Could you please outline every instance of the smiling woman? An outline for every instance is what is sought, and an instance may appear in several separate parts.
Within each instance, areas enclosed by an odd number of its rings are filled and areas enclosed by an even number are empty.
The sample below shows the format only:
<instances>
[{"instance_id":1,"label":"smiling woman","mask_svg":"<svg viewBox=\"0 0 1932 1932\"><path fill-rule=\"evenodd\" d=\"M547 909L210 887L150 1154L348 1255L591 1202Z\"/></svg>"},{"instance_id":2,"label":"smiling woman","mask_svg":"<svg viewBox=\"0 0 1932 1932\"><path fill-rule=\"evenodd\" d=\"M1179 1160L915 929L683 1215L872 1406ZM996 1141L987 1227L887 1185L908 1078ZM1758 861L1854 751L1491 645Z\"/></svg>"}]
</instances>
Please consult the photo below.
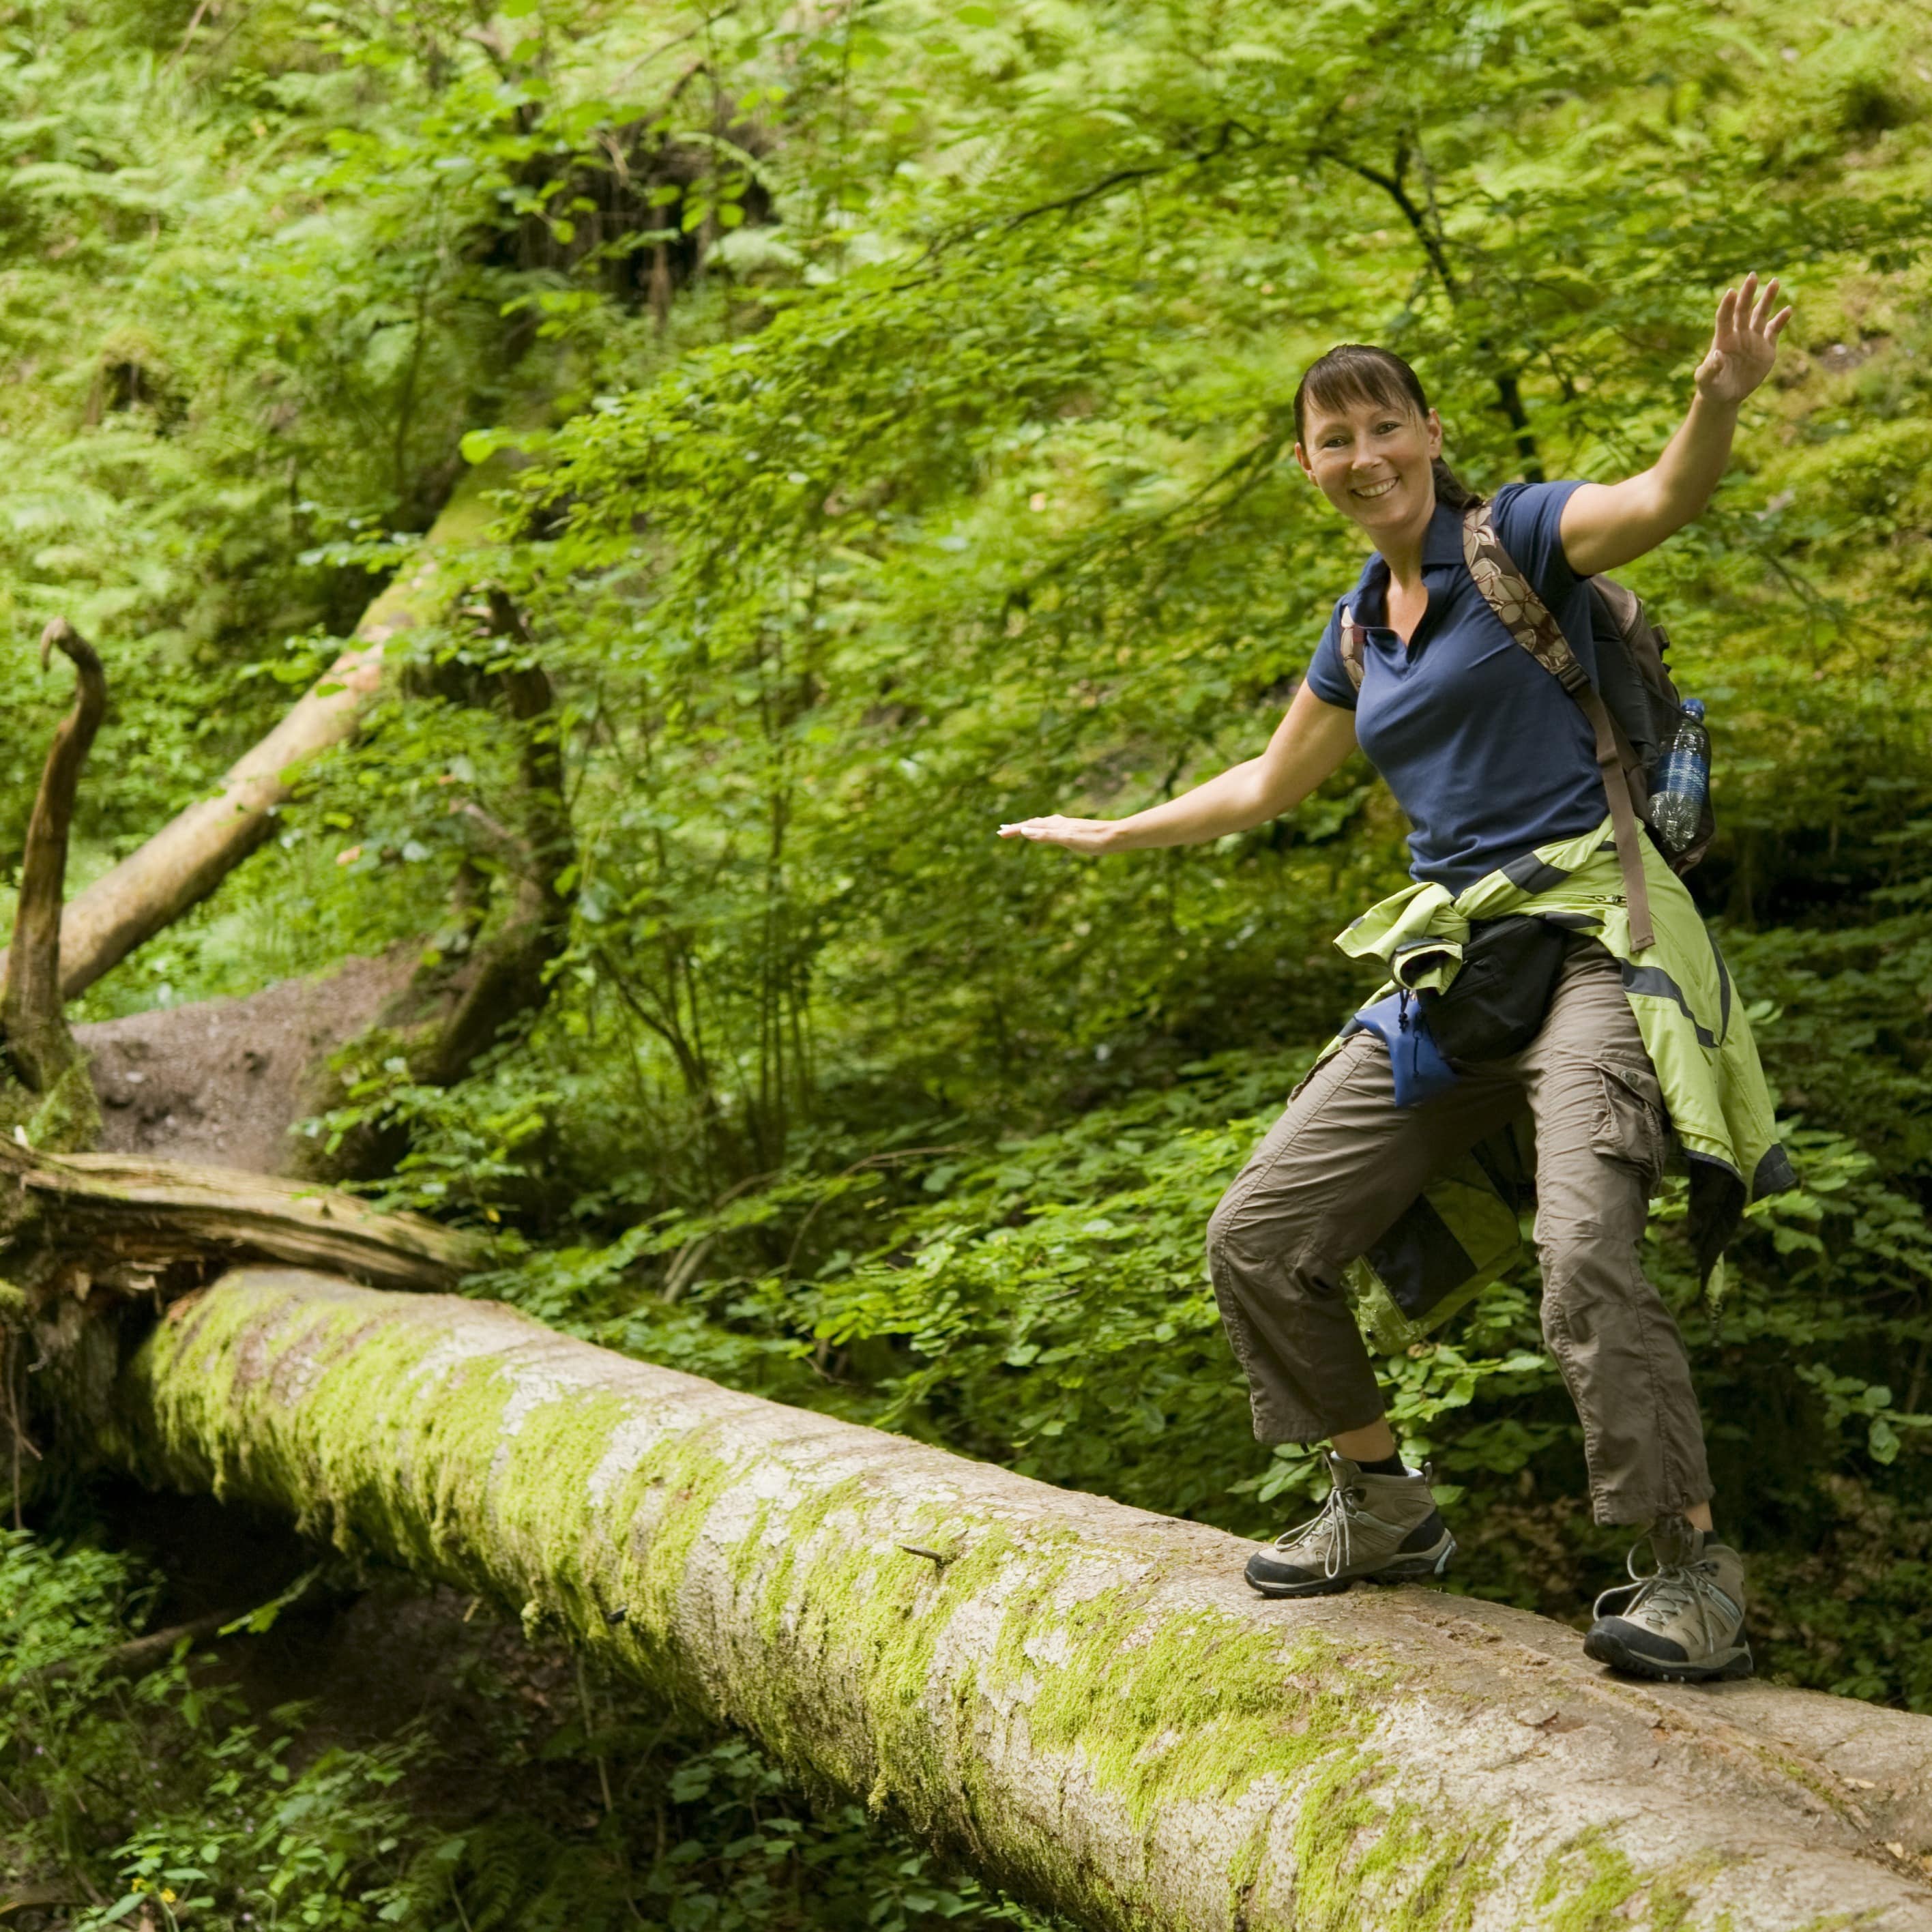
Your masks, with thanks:
<instances>
[{"instance_id":1,"label":"smiling woman","mask_svg":"<svg viewBox=\"0 0 1932 1932\"><path fill-rule=\"evenodd\" d=\"M1442 428L1409 365L1386 350L1350 344L1330 351L1307 370L1296 393L1297 454L1310 481L1376 545L1351 596L1338 604L1312 664L1305 689L1324 705L1353 713L1356 740L1408 813L1412 872L1459 891L1546 840L1581 836L1604 818L1606 800L1591 723L1561 683L1542 671L1492 610L1465 563L1462 513L1478 501L1442 460ZM1564 534L1569 503L1588 485L1562 483L1504 486L1486 508L1502 544L1561 625L1593 684L1598 670L1587 584L1570 563Z\"/></svg>"},{"instance_id":2,"label":"smiling woman","mask_svg":"<svg viewBox=\"0 0 1932 1932\"><path fill-rule=\"evenodd\" d=\"M1310 367L1295 394L1296 459L1308 478L1375 546L1355 586L1337 603L1303 685L1265 752L1172 801L1115 823L1052 817L1000 827L1001 833L1095 853L1202 842L1290 810L1360 746L1411 818L1412 888L1355 921L1339 943L1388 962L1391 982L1330 1046L1213 1215L1208 1250L1225 1327L1249 1379L1256 1435L1268 1444L1331 1441L1332 1492L1318 1516L1254 1552L1246 1574L1264 1595L1294 1598L1443 1574L1456 1548L1421 1472L1402 1460L1346 1290L1363 1261L1407 1314L1420 1315L1486 1276L1468 1234L1430 1207L1432 1190L1474 1154L1479 1188L1523 1163L1516 1130L1532 1122L1545 1337L1582 1419L1592 1502L1600 1522L1651 1526L1657 1569L1627 1591L1606 1592L1585 1647L1598 1660L1652 1678L1696 1678L1748 1675L1742 1560L1714 1537L1702 1424L1681 1337L1639 1258L1647 1208L1673 1134L1708 1216L1700 1250L1713 1264L1746 1199L1790 1182L1748 1025L1682 883L1634 824L1602 700L1588 576L1640 556L1702 512L1728 460L1739 402L1768 375L1789 313L1753 278L1724 296L1687 418L1652 467L1624 482L1512 484L1483 502L1442 462L1442 428L1412 368L1386 349L1345 344ZM1453 1064L1429 1035L1435 1001L1441 1016Z\"/></svg>"},{"instance_id":3,"label":"smiling woman","mask_svg":"<svg viewBox=\"0 0 1932 1932\"><path fill-rule=\"evenodd\" d=\"M1460 511L1476 499L1442 458L1443 429L1414 371L1404 360L1381 348L1345 344L1330 350L1304 373L1294 396L1298 458L1311 481L1372 536L1397 533L1424 501ZM1403 622L1409 606L1400 596L1390 599L1390 622L1406 640L1414 622Z\"/></svg>"}]
</instances>

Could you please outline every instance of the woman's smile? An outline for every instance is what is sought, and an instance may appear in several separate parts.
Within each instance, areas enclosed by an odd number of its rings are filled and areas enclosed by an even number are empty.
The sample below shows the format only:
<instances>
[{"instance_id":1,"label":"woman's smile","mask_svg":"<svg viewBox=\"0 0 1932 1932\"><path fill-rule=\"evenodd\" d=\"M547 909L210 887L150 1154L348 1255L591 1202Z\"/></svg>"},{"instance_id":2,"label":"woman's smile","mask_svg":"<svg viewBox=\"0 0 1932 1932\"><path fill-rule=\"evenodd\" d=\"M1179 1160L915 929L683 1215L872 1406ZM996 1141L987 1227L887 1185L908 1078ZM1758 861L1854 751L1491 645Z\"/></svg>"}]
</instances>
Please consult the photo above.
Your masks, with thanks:
<instances>
[{"instance_id":1,"label":"woman's smile","mask_svg":"<svg viewBox=\"0 0 1932 1932\"><path fill-rule=\"evenodd\" d=\"M1441 448L1440 422L1432 410L1418 410L1370 394L1328 410L1318 409L1303 424L1295 454L1304 470L1334 506L1366 532L1386 556L1412 548L1419 554L1421 532L1433 507L1432 460Z\"/></svg>"}]
</instances>

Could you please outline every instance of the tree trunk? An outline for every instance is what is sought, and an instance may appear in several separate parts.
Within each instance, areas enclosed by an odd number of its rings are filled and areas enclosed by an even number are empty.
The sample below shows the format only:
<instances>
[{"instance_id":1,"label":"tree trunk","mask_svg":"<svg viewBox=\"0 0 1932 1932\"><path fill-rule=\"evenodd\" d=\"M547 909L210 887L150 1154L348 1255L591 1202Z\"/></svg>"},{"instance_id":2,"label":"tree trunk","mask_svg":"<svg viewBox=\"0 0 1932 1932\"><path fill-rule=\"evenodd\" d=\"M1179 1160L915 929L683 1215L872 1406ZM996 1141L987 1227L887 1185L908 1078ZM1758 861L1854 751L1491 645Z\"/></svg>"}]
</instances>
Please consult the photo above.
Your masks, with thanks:
<instances>
[{"instance_id":1,"label":"tree trunk","mask_svg":"<svg viewBox=\"0 0 1932 1932\"><path fill-rule=\"evenodd\" d=\"M142 1476L274 1507L358 1550L482 1592L679 1702L746 1727L808 1777L894 1811L951 1856L1090 1927L1128 1932L1605 1928L1627 1922L1762 1932L1829 1925L1920 1932L1932 1921L1932 1721L1758 1683L1699 1690L1622 1682L1583 1660L1576 1633L1522 1612L1413 1588L1270 1604L1246 1591L1240 1541L595 1349L489 1303L376 1293L295 1270L249 1268L175 1306L116 1375L88 1376L105 1450Z\"/></svg>"},{"instance_id":2,"label":"tree trunk","mask_svg":"<svg viewBox=\"0 0 1932 1932\"><path fill-rule=\"evenodd\" d=\"M575 857L553 686L543 668L532 659L488 676L486 689L508 712L518 733L520 778L514 827L496 823L472 802L466 813L508 884L506 911L490 939L478 939L483 904L474 896L452 909L472 943L454 962L440 958L418 969L348 1052L320 1055L304 1084L304 1112L321 1115L340 1106L383 1064L400 1058L414 1083L439 1088L458 1084L483 1054L532 1022L548 997L548 969L566 944L574 897ZM409 1148L407 1126L394 1118L366 1115L336 1138L295 1142L291 1166L304 1176L330 1182L382 1177L396 1172ZM523 616L500 589L489 594L490 635L530 644ZM468 866L458 887L484 883Z\"/></svg>"},{"instance_id":3,"label":"tree trunk","mask_svg":"<svg viewBox=\"0 0 1932 1932\"><path fill-rule=\"evenodd\" d=\"M208 896L269 833L272 809L289 797L292 768L353 735L361 714L379 687L387 640L431 618L449 591L438 569L436 552L480 540L490 518L485 493L502 482L502 471L492 464L469 470L428 535L424 555L372 602L356 630L354 642L275 728L231 767L217 793L188 807L133 854L66 904L59 932L60 988L63 999L74 999L136 947Z\"/></svg>"}]
</instances>

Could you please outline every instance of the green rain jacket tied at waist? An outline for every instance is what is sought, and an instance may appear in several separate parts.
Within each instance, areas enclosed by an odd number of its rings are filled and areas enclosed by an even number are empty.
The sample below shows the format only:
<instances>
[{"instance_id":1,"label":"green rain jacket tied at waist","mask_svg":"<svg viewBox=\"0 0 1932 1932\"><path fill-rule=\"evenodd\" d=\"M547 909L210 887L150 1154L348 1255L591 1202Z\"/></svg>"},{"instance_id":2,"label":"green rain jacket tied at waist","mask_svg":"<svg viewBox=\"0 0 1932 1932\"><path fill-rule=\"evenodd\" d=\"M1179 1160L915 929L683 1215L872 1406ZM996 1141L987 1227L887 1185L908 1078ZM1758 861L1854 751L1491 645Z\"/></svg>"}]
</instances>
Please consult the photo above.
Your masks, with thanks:
<instances>
[{"instance_id":1,"label":"green rain jacket tied at waist","mask_svg":"<svg viewBox=\"0 0 1932 1932\"><path fill-rule=\"evenodd\" d=\"M1591 834L1536 848L1454 896L1440 885L1420 882L1372 907L1337 937L1336 945L1352 956L1383 959L1392 975L1376 1000L1400 990L1446 989L1459 968L1472 922L1526 914L1597 939L1620 962L1624 988L1660 1085L1673 1134L1689 1173L1688 1234L1707 1294L1747 1203L1795 1184L1796 1177L1776 1133L1773 1106L1748 1019L1724 961L1684 885L1647 837L1642 841L1655 944L1634 955L1618 859L1608 818ZM1534 1168L1527 1117L1522 1124L1482 1143L1420 1195L1352 1270L1349 1289L1382 1342L1399 1348L1444 1318L1502 1271L1520 1251L1519 1212L1530 1197ZM1346 1033L1324 1049L1323 1060L1340 1046Z\"/></svg>"}]
</instances>

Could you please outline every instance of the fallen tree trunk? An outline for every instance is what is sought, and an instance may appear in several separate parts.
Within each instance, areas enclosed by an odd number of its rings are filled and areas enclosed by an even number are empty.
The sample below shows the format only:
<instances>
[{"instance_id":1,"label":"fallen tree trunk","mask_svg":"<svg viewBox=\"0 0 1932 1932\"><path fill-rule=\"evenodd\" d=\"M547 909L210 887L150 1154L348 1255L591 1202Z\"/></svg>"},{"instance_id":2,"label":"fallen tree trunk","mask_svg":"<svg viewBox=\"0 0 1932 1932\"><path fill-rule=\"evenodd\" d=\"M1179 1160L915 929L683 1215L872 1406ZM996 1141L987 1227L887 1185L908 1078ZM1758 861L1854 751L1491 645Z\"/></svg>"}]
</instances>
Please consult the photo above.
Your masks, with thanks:
<instances>
[{"instance_id":1,"label":"fallen tree trunk","mask_svg":"<svg viewBox=\"0 0 1932 1932\"><path fill-rule=\"evenodd\" d=\"M1246 1592L1238 1540L594 1349L484 1302L380 1294L296 1270L250 1268L175 1306L113 1378L88 1376L105 1450L141 1476L272 1506L359 1550L486 1594L682 1704L746 1727L809 1778L869 1798L982 1874L1096 1928L1197 1932L1606 1928L1626 1922L1756 1932L1842 1926L1920 1932L1932 1921L1932 1721L1764 1684L1675 1689L1618 1682L1582 1660L1575 1632L1520 1612L1414 1588L1271 1604Z\"/></svg>"},{"instance_id":2,"label":"fallen tree trunk","mask_svg":"<svg viewBox=\"0 0 1932 1932\"><path fill-rule=\"evenodd\" d=\"M269 833L274 808L289 797L294 768L354 734L362 713L380 686L384 650L389 638L434 616L450 592L439 568L439 554L480 540L490 521L487 490L502 481L500 469L488 464L468 471L426 537L424 554L372 602L356 629L353 644L271 732L231 767L217 793L188 807L128 857L65 904L59 932L60 994L73 1000L136 948L206 897ZM5 954L0 952L0 981L6 976Z\"/></svg>"}]
</instances>

